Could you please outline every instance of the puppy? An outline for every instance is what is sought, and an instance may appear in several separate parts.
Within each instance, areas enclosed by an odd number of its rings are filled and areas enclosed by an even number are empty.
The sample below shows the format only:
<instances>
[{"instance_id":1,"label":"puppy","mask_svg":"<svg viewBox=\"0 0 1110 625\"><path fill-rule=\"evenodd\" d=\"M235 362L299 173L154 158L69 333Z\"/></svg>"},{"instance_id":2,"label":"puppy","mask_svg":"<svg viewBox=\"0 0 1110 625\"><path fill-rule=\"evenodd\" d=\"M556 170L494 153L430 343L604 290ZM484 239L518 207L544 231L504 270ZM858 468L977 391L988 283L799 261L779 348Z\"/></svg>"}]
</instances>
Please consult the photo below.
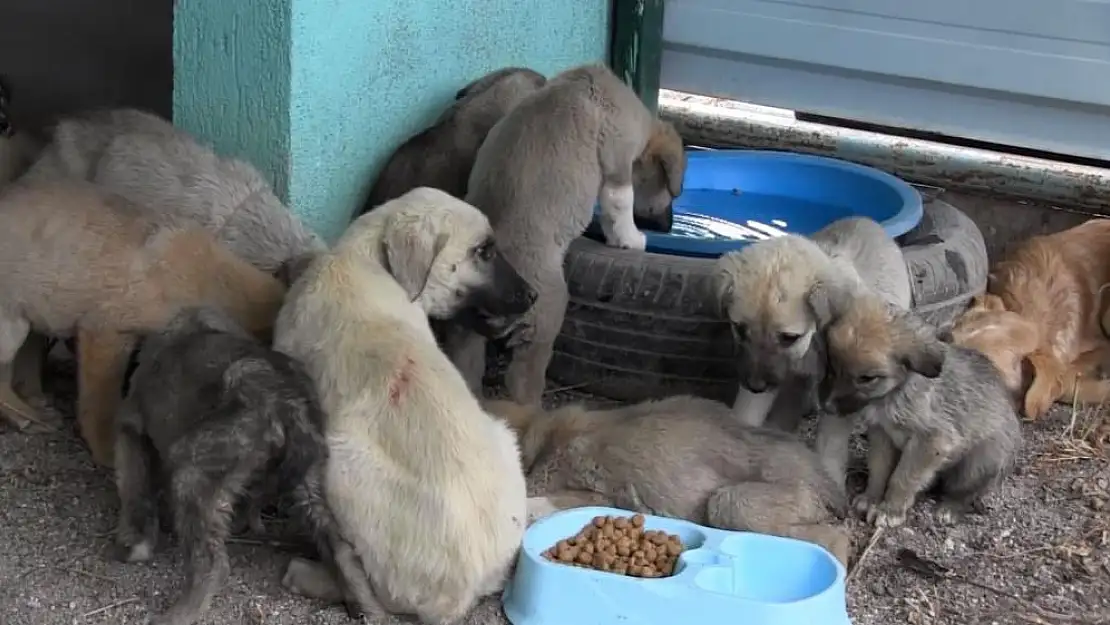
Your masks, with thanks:
<instances>
[{"instance_id":1,"label":"puppy","mask_svg":"<svg viewBox=\"0 0 1110 625\"><path fill-rule=\"evenodd\" d=\"M569 244L584 232L592 218L595 202L600 204L602 229L609 246L643 250L646 238L634 222L634 215L640 215L641 225L670 230L673 198L681 193L686 161L681 139L670 124L654 118L629 87L603 65L587 65L562 72L514 108L492 129L477 154L466 199L488 215L507 258L539 293L537 304L525 323L526 332L519 332L504 382L512 399L527 404L538 404L544 388L545 374L569 299L562 266ZM451 357L475 391L480 389L486 354L483 338L471 332L466 338L448 341L456 346Z\"/></svg>"},{"instance_id":2,"label":"puppy","mask_svg":"<svg viewBox=\"0 0 1110 625\"><path fill-rule=\"evenodd\" d=\"M913 313L893 307L879 297L851 297L832 305L834 319L827 328L828 375L822 383L820 392L824 406L831 413L861 420L868 426L868 482L865 492L852 503L871 522L887 527L901 525L916 496L937 482L943 498L937 515L942 522L953 522L969 509L982 509L982 498L1011 471L1022 444L1020 426L1001 375L988 358L974 350L941 342L932 328Z\"/></svg>"},{"instance_id":3,"label":"puppy","mask_svg":"<svg viewBox=\"0 0 1110 625\"><path fill-rule=\"evenodd\" d=\"M380 173L360 214L399 196L416 187L423 186L441 189L458 198L466 196L468 179L479 147L492 127L523 98L543 86L547 79L543 75L526 68L509 67L492 72L472 82L457 93L455 102L429 128L410 138L397 149Z\"/></svg>"},{"instance_id":4,"label":"puppy","mask_svg":"<svg viewBox=\"0 0 1110 625\"><path fill-rule=\"evenodd\" d=\"M1110 360L1110 344L1103 329L1108 311L1104 301L1103 286L1110 282L1110 219L1093 219L1073 228L1053 234L1034 237L1020 245L992 268L988 282L988 294L980 298L958 319L951 332L952 341L983 351L1000 369L1010 389L1018 396L1025 416L1031 419L1043 417L1055 401L1099 403L1110 399L1110 380L1097 379L1100 371ZM1027 364L1030 380L1026 381L1023 368Z\"/></svg>"},{"instance_id":5,"label":"puppy","mask_svg":"<svg viewBox=\"0 0 1110 625\"><path fill-rule=\"evenodd\" d=\"M842 517L848 512L845 493L825 472L817 456L793 436L773 430L738 425L728 405L684 395L605 410L589 410L580 405L567 406L551 412L502 400L485 401L486 409L509 422L520 438L522 461L532 487L538 487L552 499L552 508L598 504L593 495L601 495L605 504L649 514L680 518L720 528L761 532L809 540L824 545L847 565L850 537L846 530L826 524L835 515Z\"/></svg>"},{"instance_id":6,"label":"puppy","mask_svg":"<svg viewBox=\"0 0 1110 625\"><path fill-rule=\"evenodd\" d=\"M121 506L116 538L118 558L131 562L148 560L152 556L158 528L156 478L166 479L177 533L187 555L188 584L183 596L165 613L152 620L157 625L191 625L207 610L212 597L225 584L231 568L225 546L232 508L250 486L272 473L282 488L291 490L300 512L326 559L335 563L354 594L369 598L371 591L351 546L343 540L322 495L327 448L323 435L324 419L311 381L299 363L260 344L223 314L209 309L183 310L161 331L144 338L130 393L121 407L118 423L116 480ZM164 473L155 476L155 466Z\"/></svg>"},{"instance_id":7,"label":"puppy","mask_svg":"<svg viewBox=\"0 0 1110 625\"><path fill-rule=\"evenodd\" d=\"M793 234L761 241L722 256L716 264L716 286L721 309L729 323L736 347L739 386L734 408L737 418L750 426L762 426L766 421L786 431L795 431L802 416L816 410L815 388L824 375L822 318L814 308L823 306L812 294L834 287L848 298L853 293L875 293L894 306L908 310L913 300L908 272L900 248L879 224L868 218L854 217L835 221L808 238ZM844 419L823 418L818 421L816 448L830 474L843 486L846 477L852 424Z\"/></svg>"},{"instance_id":8,"label":"puppy","mask_svg":"<svg viewBox=\"0 0 1110 625\"><path fill-rule=\"evenodd\" d=\"M53 129L51 140L26 175L29 179L48 180L71 178L91 181L149 211L150 218L169 226L200 225L217 237L228 249L263 271L274 273L288 260L324 249L324 242L282 204L260 173L245 161L221 157L160 117L134 109L118 109L91 112L61 120Z\"/></svg>"},{"instance_id":9,"label":"puppy","mask_svg":"<svg viewBox=\"0 0 1110 625\"><path fill-rule=\"evenodd\" d=\"M209 305L225 311L251 332L267 337L286 292L281 283L227 251L203 229L165 229L145 218L150 212L87 182L65 181L49 184L20 180L0 192L0 413L20 427L43 419L11 390L13 362L30 331L57 338L78 337L78 425L96 463L110 466L113 461L113 423L129 356L137 335L160 329L182 307ZM20 367L32 367L27 360Z\"/></svg>"},{"instance_id":10,"label":"puppy","mask_svg":"<svg viewBox=\"0 0 1110 625\"><path fill-rule=\"evenodd\" d=\"M344 536L351 540L366 570L378 604L366 614L414 614L431 625L452 623L467 613L479 597L500 590L521 541L527 510L525 485L515 438L507 427L484 412L453 365L438 348L427 318L447 318L476 300L498 298L502 316L523 314L533 302L534 291L499 255L488 220L477 209L437 189L417 188L356 219L332 249L316 257L291 289L275 326L275 348L304 362L319 391L327 422L330 457L325 479L326 495ZM299 563L288 570L284 581L292 590L325 598L333 596L318 584L314 569L304 576Z\"/></svg>"}]
</instances>

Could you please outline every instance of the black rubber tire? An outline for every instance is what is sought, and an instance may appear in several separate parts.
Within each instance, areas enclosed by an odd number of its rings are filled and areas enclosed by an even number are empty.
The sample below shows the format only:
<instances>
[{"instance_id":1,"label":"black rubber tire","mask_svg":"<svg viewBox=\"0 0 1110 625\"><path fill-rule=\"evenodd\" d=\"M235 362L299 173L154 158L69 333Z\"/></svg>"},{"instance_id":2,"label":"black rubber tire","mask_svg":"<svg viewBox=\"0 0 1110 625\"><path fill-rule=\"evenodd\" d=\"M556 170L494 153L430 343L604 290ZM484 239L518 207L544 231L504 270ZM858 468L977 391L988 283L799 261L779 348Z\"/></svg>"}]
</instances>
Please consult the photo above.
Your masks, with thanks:
<instances>
[{"instance_id":1,"label":"black rubber tire","mask_svg":"<svg viewBox=\"0 0 1110 625\"><path fill-rule=\"evenodd\" d=\"M730 333L717 308L712 276L713 259L674 256L616 249L582 236L571 245L564 265L571 298L547 375L558 385L622 401L636 401L678 394L692 394L732 402L737 385ZM926 203L922 223L899 239L913 285L914 307L932 323L946 326L987 283L987 252L980 230L971 219L950 204L936 200Z\"/></svg>"}]
</instances>

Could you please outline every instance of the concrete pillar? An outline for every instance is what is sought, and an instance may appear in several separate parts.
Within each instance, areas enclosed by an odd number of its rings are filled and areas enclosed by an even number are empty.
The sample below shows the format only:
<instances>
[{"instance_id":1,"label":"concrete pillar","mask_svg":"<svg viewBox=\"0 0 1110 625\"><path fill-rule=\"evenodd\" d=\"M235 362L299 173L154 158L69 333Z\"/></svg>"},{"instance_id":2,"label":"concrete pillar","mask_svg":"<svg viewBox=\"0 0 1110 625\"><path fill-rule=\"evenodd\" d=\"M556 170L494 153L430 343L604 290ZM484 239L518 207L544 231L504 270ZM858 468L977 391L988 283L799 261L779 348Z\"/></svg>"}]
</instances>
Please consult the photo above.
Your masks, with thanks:
<instances>
[{"instance_id":1,"label":"concrete pillar","mask_svg":"<svg viewBox=\"0 0 1110 625\"><path fill-rule=\"evenodd\" d=\"M605 59L609 32L609 3L598 0L567 0L524 5L512 0L176 0L174 30L174 123L213 145L218 152L248 159L273 181L276 190L304 220L331 242L339 236L367 193L377 171L395 146L438 116L460 86L485 72L509 65L525 65L549 75L576 64Z\"/></svg>"}]
</instances>

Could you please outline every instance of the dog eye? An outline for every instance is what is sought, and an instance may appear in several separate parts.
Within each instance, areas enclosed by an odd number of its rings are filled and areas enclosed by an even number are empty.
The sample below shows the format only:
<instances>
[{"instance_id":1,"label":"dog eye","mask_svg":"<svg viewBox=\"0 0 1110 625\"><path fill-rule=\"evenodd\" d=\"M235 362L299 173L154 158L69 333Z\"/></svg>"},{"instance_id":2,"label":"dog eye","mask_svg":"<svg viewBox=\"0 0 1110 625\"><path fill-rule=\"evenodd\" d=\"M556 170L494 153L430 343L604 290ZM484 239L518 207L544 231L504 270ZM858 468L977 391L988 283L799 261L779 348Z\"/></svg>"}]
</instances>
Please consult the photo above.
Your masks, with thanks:
<instances>
[{"instance_id":1,"label":"dog eye","mask_svg":"<svg viewBox=\"0 0 1110 625\"><path fill-rule=\"evenodd\" d=\"M864 385L873 383L882 377L882 376L875 374L866 374L857 376L856 381L858 385Z\"/></svg>"},{"instance_id":2,"label":"dog eye","mask_svg":"<svg viewBox=\"0 0 1110 625\"><path fill-rule=\"evenodd\" d=\"M482 261L490 261L494 254L494 245L492 241L489 241L479 246L475 251L475 255Z\"/></svg>"},{"instance_id":3,"label":"dog eye","mask_svg":"<svg viewBox=\"0 0 1110 625\"><path fill-rule=\"evenodd\" d=\"M785 347L789 347L796 343L799 339L801 335L795 333L783 332L778 335L778 340L781 345Z\"/></svg>"}]
</instances>

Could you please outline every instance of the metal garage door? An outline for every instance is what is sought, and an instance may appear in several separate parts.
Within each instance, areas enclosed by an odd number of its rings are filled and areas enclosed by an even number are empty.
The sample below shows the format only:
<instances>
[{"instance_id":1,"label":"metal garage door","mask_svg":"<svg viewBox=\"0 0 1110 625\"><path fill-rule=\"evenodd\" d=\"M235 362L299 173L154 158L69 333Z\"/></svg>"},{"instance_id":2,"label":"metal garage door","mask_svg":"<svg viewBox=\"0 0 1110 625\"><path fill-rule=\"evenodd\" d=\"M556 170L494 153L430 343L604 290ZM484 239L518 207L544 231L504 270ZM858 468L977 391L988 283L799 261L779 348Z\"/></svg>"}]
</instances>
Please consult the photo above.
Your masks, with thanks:
<instances>
[{"instance_id":1,"label":"metal garage door","mask_svg":"<svg viewBox=\"0 0 1110 625\"><path fill-rule=\"evenodd\" d=\"M1110 158L1110 0L933 0L929 2L886 0L666 0L663 21L663 45L660 84L663 88L725 97L800 111L1096 158Z\"/></svg>"}]
</instances>

